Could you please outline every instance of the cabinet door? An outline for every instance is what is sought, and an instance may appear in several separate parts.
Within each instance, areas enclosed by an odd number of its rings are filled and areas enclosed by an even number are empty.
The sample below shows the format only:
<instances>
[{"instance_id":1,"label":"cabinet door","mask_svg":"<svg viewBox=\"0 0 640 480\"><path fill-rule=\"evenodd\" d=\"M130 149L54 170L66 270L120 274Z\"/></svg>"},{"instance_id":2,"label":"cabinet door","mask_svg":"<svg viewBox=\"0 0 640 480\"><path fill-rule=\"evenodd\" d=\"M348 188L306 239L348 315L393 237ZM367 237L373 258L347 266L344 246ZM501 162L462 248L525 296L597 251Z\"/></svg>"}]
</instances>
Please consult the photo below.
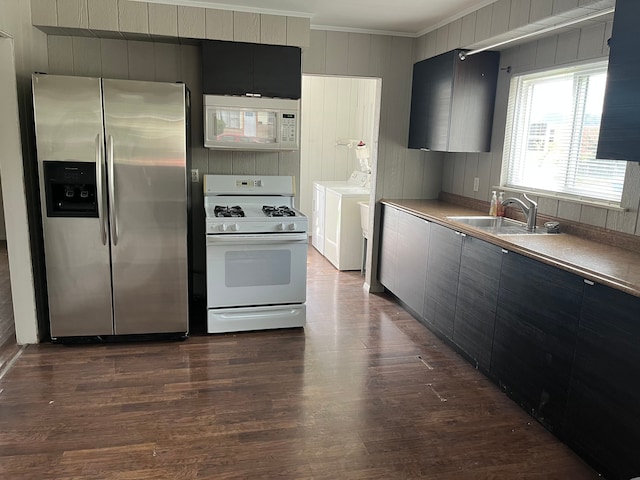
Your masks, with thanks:
<instances>
[{"instance_id":1,"label":"cabinet door","mask_svg":"<svg viewBox=\"0 0 640 480\"><path fill-rule=\"evenodd\" d=\"M413 68L412 94L411 99L410 122L408 144L408 148L417 149L426 148L427 142L426 138L428 126L427 119L427 113L429 110L429 93L431 89L430 69L427 61L422 61L415 64Z\"/></svg>"},{"instance_id":2,"label":"cabinet door","mask_svg":"<svg viewBox=\"0 0 640 480\"><path fill-rule=\"evenodd\" d=\"M449 133L453 79L453 52L449 52L414 64L413 75L409 136L408 147L418 149L422 148L440 151L447 151Z\"/></svg>"},{"instance_id":3,"label":"cabinet door","mask_svg":"<svg viewBox=\"0 0 640 480\"><path fill-rule=\"evenodd\" d=\"M253 44L248 43L217 41L203 41L202 50L203 94L243 95L254 92Z\"/></svg>"},{"instance_id":4,"label":"cabinet door","mask_svg":"<svg viewBox=\"0 0 640 480\"><path fill-rule=\"evenodd\" d=\"M429 239L430 231L430 223L416 216L400 211L398 215L397 254L396 288L394 292L398 298L404 302L417 316L421 316L423 311L426 277Z\"/></svg>"},{"instance_id":5,"label":"cabinet door","mask_svg":"<svg viewBox=\"0 0 640 480\"><path fill-rule=\"evenodd\" d=\"M640 90L638 86L640 79L640 63L638 59L637 30L638 18L640 18L640 3L636 0L617 0L612 35L611 39L606 90L601 122L597 158L639 161L640 157L640 141L638 135L640 128Z\"/></svg>"},{"instance_id":6,"label":"cabinet door","mask_svg":"<svg viewBox=\"0 0 640 480\"><path fill-rule=\"evenodd\" d=\"M597 285L585 285L583 301L564 431L564 435L570 445L588 458L607 478L624 479L640 476L640 365L640 299L611 288Z\"/></svg>"},{"instance_id":7,"label":"cabinet door","mask_svg":"<svg viewBox=\"0 0 640 480\"><path fill-rule=\"evenodd\" d=\"M254 65L253 76L254 88L253 92L262 94L261 96L297 99L301 98L301 49L297 47L255 44L253 57Z\"/></svg>"},{"instance_id":8,"label":"cabinet door","mask_svg":"<svg viewBox=\"0 0 640 480\"><path fill-rule=\"evenodd\" d=\"M448 151L450 135L451 117L451 109L453 100L454 56L455 51L429 59L429 72L430 79L428 97L429 95L429 108L427 114L427 119L426 148L437 151Z\"/></svg>"},{"instance_id":9,"label":"cabinet door","mask_svg":"<svg viewBox=\"0 0 640 480\"><path fill-rule=\"evenodd\" d=\"M478 151L487 152L491 150L491 137L499 64L499 52L484 52L483 54L470 56L464 60L454 57L455 63L449 139L446 151L455 152L471 152Z\"/></svg>"},{"instance_id":10,"label":"cabinet door","mask_svg":"<svg viewBox=\"0 0 640 480\"><path fill-rule=\"evenodd\" d=\"M426 283L425 300L423 312L424 320L436 330L450 340L453 336L455 312L462 243L462 235L458 232L441 226L437 224L432 224L429 243L428 264Z\"/></svg>"},{"instance_id":11,"label":"cabinet door","mask_svg":"<svg viewBox=\"0 0 640 480\"><path fill-rule=\"evenodd\" d=\"M491 366L491 371L506 391L550 430L556 430L561 424L565 411L568 387L575 346L582 295L583 283L581 278L562 270L514 253L510 252L503 256Z\"/></svg>"},{"instance_id":12,"label":"cabinet door","mask_svg":"<svg viewBox=\"0 0 640 480\"><path fill-rule=\"evenodd\" d=\"M397 255L398 219L399 215L399 211L394 208L383 204L382 216L381 242L378 271L379 281L389 290L395 293L396 289Z\"/></svg>"},{"instance_id":13,"label":"cabinet door","mask_svg":"<svg viewBox=\"0 0 640 480\"><path fill-rule=\"evenodd\" d=\"M475 362L476 366L487 372L490 368L501 268L503 254L501 248L473 237L467 236L463 240L453 337L454 343L459 347Z\"/></svg>"}]
</instances>

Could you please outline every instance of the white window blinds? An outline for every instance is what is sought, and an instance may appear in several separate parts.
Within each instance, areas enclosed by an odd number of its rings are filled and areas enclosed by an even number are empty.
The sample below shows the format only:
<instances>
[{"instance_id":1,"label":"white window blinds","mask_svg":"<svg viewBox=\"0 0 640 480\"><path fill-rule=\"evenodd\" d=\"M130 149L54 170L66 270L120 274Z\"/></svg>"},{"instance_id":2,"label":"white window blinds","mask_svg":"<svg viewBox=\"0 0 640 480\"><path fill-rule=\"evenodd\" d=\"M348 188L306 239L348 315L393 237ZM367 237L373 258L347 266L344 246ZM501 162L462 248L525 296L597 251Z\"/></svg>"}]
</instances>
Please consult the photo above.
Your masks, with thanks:
<instances>
[{"instance_id":1,"label":"white window blinds","mask_svg":"<svg viewBox=\"0 0 640 480\"><path fill-rule=\"evenodd\" d=\"M623 161L601 160L596 158L596 154L605 88L607 65L605 61L585 66L568 68L514 77L511 84L507 121L502 182L503 186L532 190L542 193L560 194L577 199L597 200L615 204L620 203L627 163Z\"/></svg>"}]
</instances>

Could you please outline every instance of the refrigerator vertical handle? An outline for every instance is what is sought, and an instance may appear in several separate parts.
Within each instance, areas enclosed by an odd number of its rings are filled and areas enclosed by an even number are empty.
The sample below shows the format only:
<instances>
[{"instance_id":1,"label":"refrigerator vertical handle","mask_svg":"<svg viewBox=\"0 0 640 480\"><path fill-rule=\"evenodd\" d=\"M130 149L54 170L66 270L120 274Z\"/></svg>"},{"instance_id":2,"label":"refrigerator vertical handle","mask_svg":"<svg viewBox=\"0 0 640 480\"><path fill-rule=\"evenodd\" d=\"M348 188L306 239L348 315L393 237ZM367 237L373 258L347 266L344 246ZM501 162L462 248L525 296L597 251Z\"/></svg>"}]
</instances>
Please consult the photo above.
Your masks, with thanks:
<instances>
[{"instance_id":1,"label":"refrigerator vertical handle","mask_svg":"<svg viewBox=\"0 0 640 480\"><path fill-rule=\"evenodd\" d=\"M108 137L107 152L107 162L109 170L108 175L110 206L111 206L110 211L111 238L114 246L116 246L118 242L117 206L116 203L115 180L114 171L113 138L110 134Z\"/></svg>"},{"instance_id":2,"label":"refrigerator vertical handle","mask_svg":"<svg viewBox=\"0 0 640 480\"><path fill-rule=\"evenodd\" d=\"M103 148L101 140L101 135L97 133L95 141L96 180L96 194L98 217L100 226L101 240L104 246L107 242L106 221L106 217L104 213L104 173Z\"/></svg>"}]
</instances>

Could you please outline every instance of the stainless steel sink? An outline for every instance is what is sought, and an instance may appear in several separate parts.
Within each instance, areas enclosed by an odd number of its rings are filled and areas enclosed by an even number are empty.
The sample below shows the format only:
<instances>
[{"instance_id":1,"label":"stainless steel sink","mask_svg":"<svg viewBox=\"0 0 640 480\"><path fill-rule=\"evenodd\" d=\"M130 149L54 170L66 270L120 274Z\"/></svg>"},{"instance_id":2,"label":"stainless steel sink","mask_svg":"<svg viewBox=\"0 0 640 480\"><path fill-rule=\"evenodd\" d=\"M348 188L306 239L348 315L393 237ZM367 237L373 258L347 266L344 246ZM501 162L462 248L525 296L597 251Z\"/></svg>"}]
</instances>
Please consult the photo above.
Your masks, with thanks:
<instances>
[{"instance_id":1,"label":"stainless steel sink","mask_svg":"<svg viewBox=\"0 0 640 480\"><path fill-rule=\"evenodd\" d=\"M525 223L511 219L502 217L486 216L447 216L446 218L453 221L483 230L494 235L506 235L547 234L546 229L538 227L533 231L528 231Z\"/></svg>"}]
</instances>

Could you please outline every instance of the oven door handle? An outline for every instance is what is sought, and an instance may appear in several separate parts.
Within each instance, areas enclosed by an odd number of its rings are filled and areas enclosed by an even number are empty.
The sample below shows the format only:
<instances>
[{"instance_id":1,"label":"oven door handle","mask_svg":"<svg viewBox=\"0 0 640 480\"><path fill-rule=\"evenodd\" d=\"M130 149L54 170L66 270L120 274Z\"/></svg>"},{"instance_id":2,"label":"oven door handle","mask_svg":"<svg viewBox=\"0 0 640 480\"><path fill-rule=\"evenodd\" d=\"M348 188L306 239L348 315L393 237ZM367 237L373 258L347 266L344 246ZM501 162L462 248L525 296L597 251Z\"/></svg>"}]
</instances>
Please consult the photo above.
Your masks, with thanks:
<instances>
[{"instance_id":1,"label":"oven door handle","mask_svg":"<svg viewBox=\"0 0 640 480\"><path fill-rule=\"evenodd\" d=\"M308 238L306 233L294 233L290 234L233 234L207 235L206 242L207 245L231 246L246 245L255 245L303 243L308 243Z\"/></svg>"}]
</instances>

